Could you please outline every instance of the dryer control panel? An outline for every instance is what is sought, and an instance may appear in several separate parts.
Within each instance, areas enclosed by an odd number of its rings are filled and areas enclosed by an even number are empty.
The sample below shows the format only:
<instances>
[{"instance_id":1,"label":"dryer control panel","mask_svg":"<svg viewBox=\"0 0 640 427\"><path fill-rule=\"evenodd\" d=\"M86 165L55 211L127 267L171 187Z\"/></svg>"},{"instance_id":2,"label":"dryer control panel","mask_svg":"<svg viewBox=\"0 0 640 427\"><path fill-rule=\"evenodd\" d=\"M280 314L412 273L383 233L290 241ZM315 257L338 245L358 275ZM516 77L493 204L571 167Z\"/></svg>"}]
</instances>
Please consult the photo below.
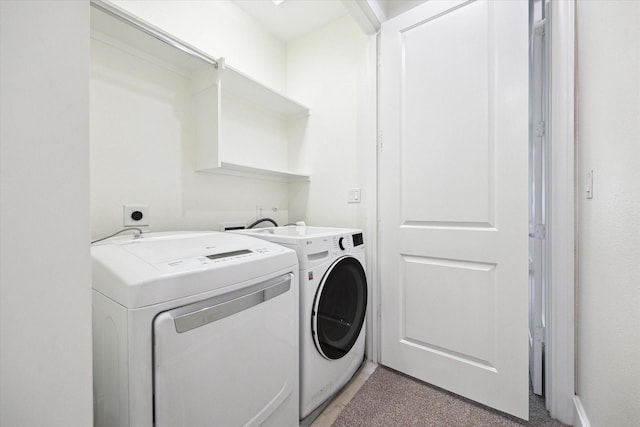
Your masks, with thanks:
<instances>
[{"instance_id":1,"label":"dryer control panel","mask_svg":"<svg viewBox=\"0 0 640 427\"><path fill-rule=\"evenodd\" d=\"M219 253L215 253L208 255L174 259L170 261L165 261L153 264L158 270L165 272L174 272L187 271L199 268L204 267L210 264L235 261L240 262L244 259L262 253L268 252L268 250L263 248L253 249L254 250L243 249Z\"/></svg>"}]
</instances>

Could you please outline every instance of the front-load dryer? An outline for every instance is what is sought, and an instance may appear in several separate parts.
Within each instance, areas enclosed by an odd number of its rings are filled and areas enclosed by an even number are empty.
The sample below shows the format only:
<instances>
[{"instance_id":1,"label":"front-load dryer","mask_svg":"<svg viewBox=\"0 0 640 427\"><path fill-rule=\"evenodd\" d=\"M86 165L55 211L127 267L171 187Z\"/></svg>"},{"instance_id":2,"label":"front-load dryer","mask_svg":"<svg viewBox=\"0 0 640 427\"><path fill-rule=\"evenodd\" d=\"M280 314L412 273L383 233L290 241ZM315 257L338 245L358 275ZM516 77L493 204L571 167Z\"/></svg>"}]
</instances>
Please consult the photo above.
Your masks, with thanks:
<instances>
[{"instance_id":1,"label":"front-load dryer","mask_svg":"<svg viewBox=\"0 0 640 427\"><path fill-rule=\"evenodd\" d=\"M365 268L365 258L363 234L361 230L302 226L288 226L241 230L236 232L255 236L293 249L297 252L300 269L300 417L304 419L342 388L352 377L364 360L365 344L365 319L368 290Z\"/></svg>"},{"instance_id":2,"label":"front-load dryer","mask_svg":"<svg viewBox=\"0 0 640 427\"><path fill-rule=\"evenodd\" d=\"M149 233L137 238L128 237L109 240L92 246L93 284L94 426L156 427L165 426L298 426L298 264L295 252L275 244L246 236L213 232Z\"/></svg>"}]
</instances>

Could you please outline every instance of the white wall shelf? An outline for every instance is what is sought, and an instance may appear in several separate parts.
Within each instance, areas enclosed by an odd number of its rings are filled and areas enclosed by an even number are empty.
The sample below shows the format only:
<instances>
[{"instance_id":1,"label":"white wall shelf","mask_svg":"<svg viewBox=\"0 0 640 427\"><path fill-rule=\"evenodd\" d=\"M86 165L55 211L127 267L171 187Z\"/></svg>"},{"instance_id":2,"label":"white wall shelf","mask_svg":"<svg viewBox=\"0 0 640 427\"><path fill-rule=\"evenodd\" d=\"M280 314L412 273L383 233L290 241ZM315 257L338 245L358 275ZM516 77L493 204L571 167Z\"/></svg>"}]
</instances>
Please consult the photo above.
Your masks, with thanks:
<instances>
[{"instance_id":1,"label":"white wall shelf","mask_svg":"<svg viewBox=\"0 0 640 427\"><path fill-rule=\"evenodd\" d=\"M220 173L246 177L282 181L310 181L310 175L300 171L290 157L290 152L296 151L302 139L306 119L310 113L308 108L267 87L225 64L222 58L216 59L154 26L107 2L91 0L91 36L124 51L180 74L191 80L195 122L196 146L196 171Z\"/></svg>"},{"instance_id":2,"label":"white wall shelf","mask_svg":"<svg viewBox=\"0 0 640 427\"><path fill-rule=\"evenodd\" d=\"M224 81L225 88L231 94L255 104L266 110L285 118L290 118L305 117L309 115L309 109L296 101L290 99L274 90L259 83L240 72L225 64L222 71L220 72L222 81Z\"/></svg>"},{"instance_id":3,"label":"white wall shelf","mask_svg":"<svg viewBox=\"0 0 640 427\"><path fill-rule=\"evenodd\" d=\"M288 182L299 181L309 181L310 179L309 175L305 174L299 174L288 171L281 171L268 169L263 169L241 165L224 162L221 162L219 173L249 177L260 178L266 178L278 181L284 181Z\"/></svg>"}]
</instances>

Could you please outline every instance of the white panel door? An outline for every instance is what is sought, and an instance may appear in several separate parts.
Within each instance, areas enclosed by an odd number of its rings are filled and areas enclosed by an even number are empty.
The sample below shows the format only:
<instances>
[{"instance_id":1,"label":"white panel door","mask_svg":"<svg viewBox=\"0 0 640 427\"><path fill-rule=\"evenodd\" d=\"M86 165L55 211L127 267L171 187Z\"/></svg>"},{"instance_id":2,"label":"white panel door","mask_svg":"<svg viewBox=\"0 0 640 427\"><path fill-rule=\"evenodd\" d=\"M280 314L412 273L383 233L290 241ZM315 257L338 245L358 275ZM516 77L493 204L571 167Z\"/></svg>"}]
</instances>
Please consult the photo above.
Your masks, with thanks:
<instances>
[{"instance_id":1,"label":"white panel door","mask_svg":"<svg viewBox=\"0 0 640 427\"><path fill-rule=\"evenodd\" d=\"M382 140L380 151L380 241L382 293L381 361L385 365L494 408L528 419L528 300L528 5L526 1L478 1L430 1L383 24L381 38L380 117Z\"/></svg>"}]
</instances>

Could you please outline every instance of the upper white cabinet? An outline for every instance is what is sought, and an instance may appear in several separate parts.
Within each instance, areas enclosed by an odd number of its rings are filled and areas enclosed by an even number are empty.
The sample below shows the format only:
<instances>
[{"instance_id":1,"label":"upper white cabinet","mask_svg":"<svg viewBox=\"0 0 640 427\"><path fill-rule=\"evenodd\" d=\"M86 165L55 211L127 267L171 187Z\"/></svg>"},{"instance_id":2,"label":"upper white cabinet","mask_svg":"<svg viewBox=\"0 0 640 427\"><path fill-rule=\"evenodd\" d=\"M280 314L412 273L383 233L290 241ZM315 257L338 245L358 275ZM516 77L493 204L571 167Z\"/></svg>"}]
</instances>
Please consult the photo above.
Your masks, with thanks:
<instances>
[{"instance_id":1,"label":"upper white cabinet","mask_svg":"<svg viewBox=\"0 0 640 427\"><path fill-rule=\"evenodd\" d=\"M229 174L282 181L309 181L309 175L299 170L298 158L302 149L301 145L309 112L308 108L261 84L225 64L223 59L216 59L144 21L109 3L92 0L91 17L92 37L115 47L181 74L190 80L195 124L195 133L197 152L195 169L199 171Z\"/></svg>"}]
</instances>

